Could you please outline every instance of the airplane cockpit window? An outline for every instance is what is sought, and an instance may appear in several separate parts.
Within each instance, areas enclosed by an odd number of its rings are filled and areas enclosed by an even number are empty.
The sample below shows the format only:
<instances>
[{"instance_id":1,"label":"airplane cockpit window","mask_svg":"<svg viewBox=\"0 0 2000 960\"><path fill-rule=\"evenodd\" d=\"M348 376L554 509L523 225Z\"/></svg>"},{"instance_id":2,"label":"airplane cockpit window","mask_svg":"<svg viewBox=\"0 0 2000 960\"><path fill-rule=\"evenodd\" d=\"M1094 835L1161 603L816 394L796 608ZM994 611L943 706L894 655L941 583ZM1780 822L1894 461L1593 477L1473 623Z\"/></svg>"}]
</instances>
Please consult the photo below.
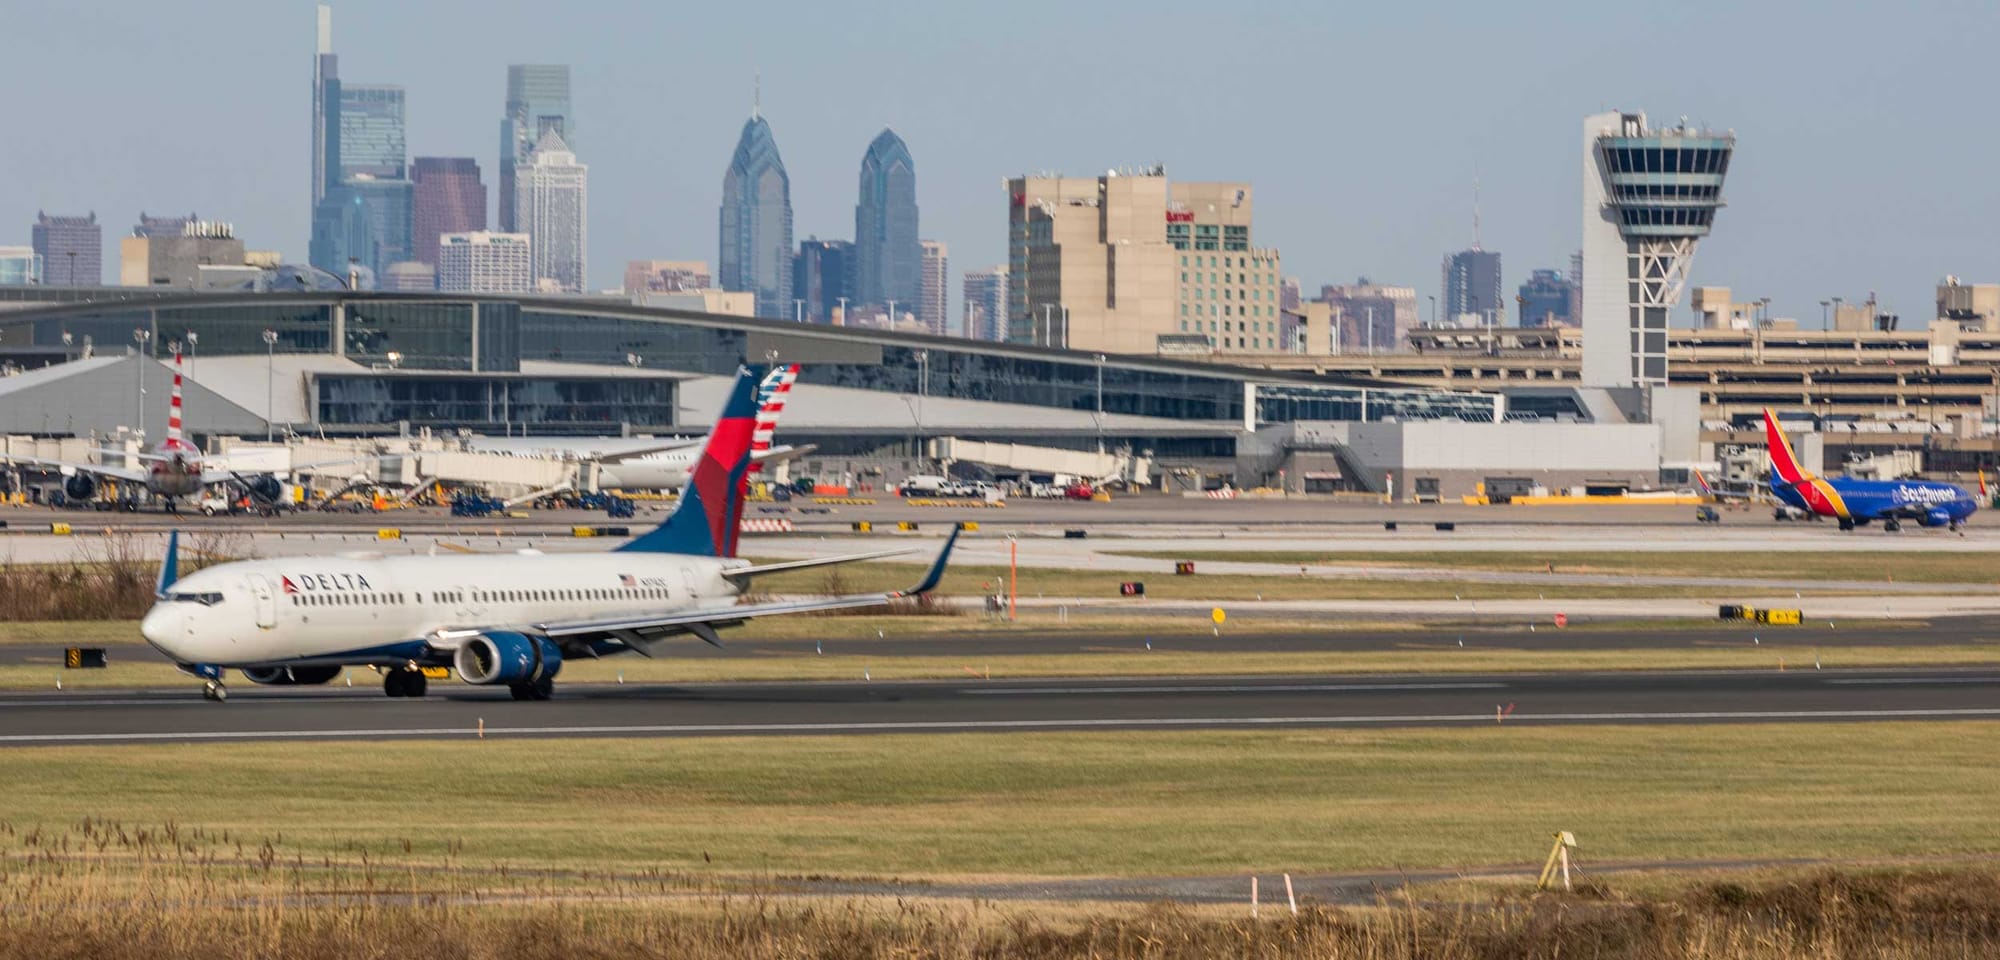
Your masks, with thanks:
<instances>
[{"instance_id":1,"label":"airplane cockpit window","mask_svg":"<svg viewBox=\"0 0 2000 960\"><path fill-rule=\"evenodd\" d=\"M168 602L181 602L196 603L206 606L220 604L224 599L224 595L220 592L169 592L165 598Z\"/></svg>"}]
</instances>

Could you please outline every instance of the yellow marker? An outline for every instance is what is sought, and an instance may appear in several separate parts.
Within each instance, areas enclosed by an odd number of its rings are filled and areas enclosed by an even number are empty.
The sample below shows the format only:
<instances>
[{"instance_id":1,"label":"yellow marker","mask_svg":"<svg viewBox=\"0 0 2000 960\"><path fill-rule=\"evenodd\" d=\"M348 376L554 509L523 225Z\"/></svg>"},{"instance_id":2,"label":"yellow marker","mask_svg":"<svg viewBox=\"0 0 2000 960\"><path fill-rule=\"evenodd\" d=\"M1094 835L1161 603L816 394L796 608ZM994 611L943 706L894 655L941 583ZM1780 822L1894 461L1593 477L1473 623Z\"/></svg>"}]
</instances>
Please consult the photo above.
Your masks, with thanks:
<instances>
[{"instance_id":1,"label":"yellow marker","mask_svg":"<svg viewBox=\"0 0 2000 960\"><path fill-rule=\"evenodd\" d=\"M1222 608L1218 607L1211 610L1211 619L1215 624L1220 625L1226 621L1226 613Z\"/></svg>"},{"instance_id":2,"label":"yellow marker","mask_svg":"<svg viewBox=\"0 0 2000 960\"><path fill-rule=\"evenodd\" d=\"M390 528L382 528L377 531L378 540L397 540L402 538L402 533L400 529Z\"/></svg>"}]
</instances>

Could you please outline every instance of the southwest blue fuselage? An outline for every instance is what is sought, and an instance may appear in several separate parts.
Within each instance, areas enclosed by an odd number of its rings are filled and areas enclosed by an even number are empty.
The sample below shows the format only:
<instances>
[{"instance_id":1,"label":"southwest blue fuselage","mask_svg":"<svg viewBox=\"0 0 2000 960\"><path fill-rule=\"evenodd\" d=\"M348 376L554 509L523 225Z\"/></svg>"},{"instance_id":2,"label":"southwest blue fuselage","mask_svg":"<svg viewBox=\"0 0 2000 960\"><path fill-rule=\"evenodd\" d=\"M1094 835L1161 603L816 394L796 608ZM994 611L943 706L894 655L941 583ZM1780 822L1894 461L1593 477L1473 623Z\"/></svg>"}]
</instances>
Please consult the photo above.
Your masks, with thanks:
<instances>
[{"instance_id":1,"label":"southwest blue fuselage","mask_svg":"<svg viewBox=\"0 0 2000 960\"><path fill-rule=\"evenodd\" d=\"M1787 483L1774 470L1770 478L1772 493L1782 502L1808 512L1859 524L1877 520L1913 520L1925 527L1945 527L1964 522L1980 507L1976 496L1953 484L1924 481L1894 481L1809 477L1798 483Z\"/></svg>"}]
</instances>

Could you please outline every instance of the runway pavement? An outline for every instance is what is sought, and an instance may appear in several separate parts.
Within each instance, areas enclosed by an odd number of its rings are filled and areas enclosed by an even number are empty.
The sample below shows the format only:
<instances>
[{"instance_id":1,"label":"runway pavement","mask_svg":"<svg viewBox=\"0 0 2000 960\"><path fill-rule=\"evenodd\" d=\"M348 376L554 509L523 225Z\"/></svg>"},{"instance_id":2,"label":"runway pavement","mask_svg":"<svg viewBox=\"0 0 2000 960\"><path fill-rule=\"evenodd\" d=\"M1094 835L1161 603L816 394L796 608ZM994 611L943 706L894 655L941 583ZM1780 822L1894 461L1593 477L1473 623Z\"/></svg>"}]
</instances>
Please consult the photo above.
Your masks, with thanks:
<instances>
[{"instance_id":1,"label":"runway pavement","mask_svg":"<svg viewBox=\"0 0 2000 960\"><path fill-rule=\"evenodd\" d=\"M503 691L440 683L425 700L387 699L374 685L283 691L238 684L228 704L205 703L192 683L178 690L0 696L0 745L129 744L342 739L465 740L477 737L666 737L732 735L835 735L1147 730L1400 727L1464 727L1496 724L1665 724L2000 719L2000 670L1908 670L1251 677L1055 680L558 686L557 698L545 703L511 701Z\"/></svg>"}]
</instances>

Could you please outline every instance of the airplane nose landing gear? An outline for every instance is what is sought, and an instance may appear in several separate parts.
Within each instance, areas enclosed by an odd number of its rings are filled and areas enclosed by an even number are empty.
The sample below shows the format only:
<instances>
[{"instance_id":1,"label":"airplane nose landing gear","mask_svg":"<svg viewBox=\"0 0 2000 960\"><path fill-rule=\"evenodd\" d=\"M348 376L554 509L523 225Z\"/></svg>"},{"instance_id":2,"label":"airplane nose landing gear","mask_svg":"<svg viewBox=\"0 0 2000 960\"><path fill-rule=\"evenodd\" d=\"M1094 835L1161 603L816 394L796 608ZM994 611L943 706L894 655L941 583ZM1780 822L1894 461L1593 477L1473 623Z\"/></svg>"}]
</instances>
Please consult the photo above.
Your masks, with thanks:
<instances>
[{"instance_id":1,"label":"airplane nose landing gear","mask_svg":"<svg viewBox=\"0 0 2000 960\"><path fill-rule=\"evenodd\" d=\"M218 680L212 679L205 682L203 693L204 699L213 702L226 702L228 695L226 687Z\"/></svg>"}]
</instances>

